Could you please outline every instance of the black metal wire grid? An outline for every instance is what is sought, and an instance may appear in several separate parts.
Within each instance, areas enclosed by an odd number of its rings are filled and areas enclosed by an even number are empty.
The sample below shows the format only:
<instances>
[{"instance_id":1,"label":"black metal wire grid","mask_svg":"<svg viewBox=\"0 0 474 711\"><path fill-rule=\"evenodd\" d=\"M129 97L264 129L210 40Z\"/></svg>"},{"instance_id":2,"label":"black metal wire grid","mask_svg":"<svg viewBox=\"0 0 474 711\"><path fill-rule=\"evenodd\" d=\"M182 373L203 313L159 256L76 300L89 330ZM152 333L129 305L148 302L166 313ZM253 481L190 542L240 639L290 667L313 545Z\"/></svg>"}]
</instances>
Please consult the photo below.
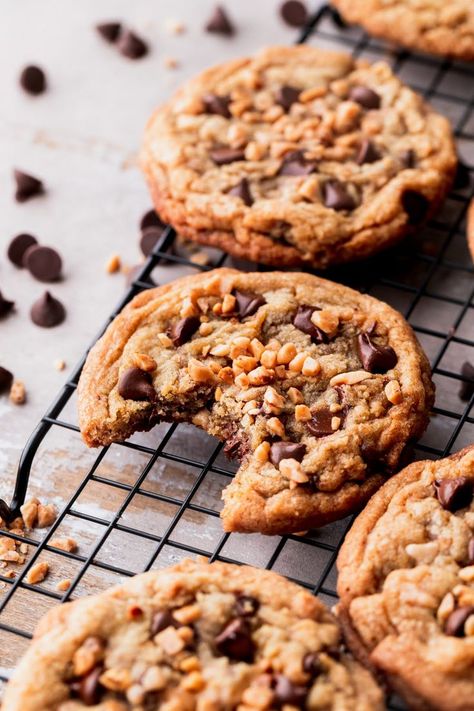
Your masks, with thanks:
<instances>
[{"instance_id":1,"label":"black metal wire grid","mask_svg":"<svg viewBox=\"0 0 474 711\"><path fill-rule=\"evenodd\" d=\"M158 432L159 443L132 440L100 449L51 529L41 538L2 531L3 535L27 544L32 552L23 568L11 579L0 569L0 672L0 681L6 681L12 666L31 637L35 606L43 610L91 591L85 581L92 569L122 579L190 554L236 563L248 562L279 571L309 589L330 604L336 601L335 559L351 520L340 522L304 536L293 535L269 538L217 533L219 504L215 493L234 472L221 455L222 444L203 434L205 442L199 455L182 446L188 435L181 425L171 425ZM325 5L315 14L300 36L300 42L316 42L321 46L349 49L356 56L389 60L397 73L451 118L465 165L442 213L408 243L361 264L335 270L325 275L391 302L410 321L431 360L439 395L429 430L415 449L417 458L438 458L474 440L474 417L470 414L474 395L465 403L458 398L462 363L474 357L474 296L473 271L465 243L465 216L474 188L474 73L467 65L392 49L356 29L345 27L336 13ZM0 501L0 516L7 518L16 515L26 496L30 470L39 448L56 427L72 435L79 431L72 417L64 416L69 401L74 398L85 355L33 433L22 454L11 507ZM166 267L168 279L174 278L176 268L190 272L234 263L226 254L220 253L211 265L200 266L175 250L176 234L168 227L120 304L101 332L129 300L148 287L154 270ZM69 589L63 593L45 584L29 585L25 578L33 564L51 555L74 568ZM86 553L61 551L49 544L67 521L94 527L96 534ZM120 492L122 497L110 516L94 515L80 507L77 502L90 484L100 485L106 493ZM114 447L139 456L142 463L131 480L102 474L102 467ZM164 507L160 530L156 532L148 519L138 525L126 516L128 509L139 496L147 508ZM127 557L111 561L104 553L112 536L121 534L135 550L142 550L139 563L128 564ZM174 490L162 486L155 478L156 467L182 467L187 473L186 483ZM181 526L191 513L205 532L210 526L215 533L207 538L195 534L192 525ZM23 613L24 625L18 626L19 610ZM254 265L238 263L243 268L261 268ZM403 708L393 701L390 708Z\"/></svg>"}]
</instances>

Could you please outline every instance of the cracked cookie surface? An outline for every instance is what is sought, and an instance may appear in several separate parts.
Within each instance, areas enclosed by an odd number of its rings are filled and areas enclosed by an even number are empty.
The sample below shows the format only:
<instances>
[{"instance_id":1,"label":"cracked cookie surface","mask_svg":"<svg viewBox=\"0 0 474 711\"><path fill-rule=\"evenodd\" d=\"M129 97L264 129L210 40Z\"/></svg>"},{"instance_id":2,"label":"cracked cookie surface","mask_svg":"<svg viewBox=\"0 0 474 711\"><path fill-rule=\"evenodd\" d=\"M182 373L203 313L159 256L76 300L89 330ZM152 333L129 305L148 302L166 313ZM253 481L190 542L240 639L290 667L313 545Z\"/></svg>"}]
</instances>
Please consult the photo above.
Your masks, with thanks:
<instances>
[{"instance_id":1,"label":"cracked cookie surface","mask_svg":"<svg viewBox=\"0 0 474 711\"><path fill-rule=\"evenodd\" d=\"M277 266L310 264L321 267L365 257L389 246L411 232L438 207L450 187L457 162L450 124L400 81L385 63L368 64L343 54L299 46L270 48L249 59L236 60L210 69L185 85L169 102L156 111L147 126L141 160L158 214L186 238L219 247L233 255Z\"/></svg>"},{"instance_id":2,"label":"cracked cookie surface","mask_svg":"<svg viewBox=\"0 0 474 711\"><path fill-rule=\"evenodd\" d=\"M238 473L224 492L223 526L228 530L274 533L301 531L340 518L364 503L389 473L393 472L407 443L421 435L427 423L433 394L429 365L413 333L401 315L382 302L332 282L299 273L242 273L228 268L184 278L138 295L121 313L90 352L78 388L79 416L82 435L90 447L125 439L135 431L150 429L157 421L189 421L226 442L226 452L242 460Z\"/></svg>"},{"instance_id":3,"label":"cracked cookie surface","mask_svg":"<svg viewBox=\"0 0 474 711\"><path fill-rule=\"evenodd\" d=\"M332 0L332 4L339 10L346 21L362 25L368 32L411 48L430 53L438 54L460 59L474 61L474 6L471 0L397 0Z\"/></svg>"},{"instance_id":4,"label":"cracked cookie surface","mask_svg":"<svg viewBox=\"0 0 474 711\"><path fill-rule=\"evenodd\" d=\"M30 647L8 686L2 708L6 711L74 711L92 706L98 711L268 711L306 709L310 711L384 711L383 696L371 675L345 651L337 622L322 603L305 590L272 572L222 563L205 564L187 560L172 568L140 575L113 589L54 609L41 622Z\"/></svg>"},{"instance_id":5,"label":"cracked cookie surface","mask_svg":"<svg viewBox=\"0 0 474 711\"><path fill-rule=\"evenodd\" d=\"M404 697L410 708L422 711L467 711L473 707L474 675L474 447L472 446L446 459L414 463L394 477L373 497L348 534L338 559L340 604L338 614L351 647L355 654L373 668L384 673L395 690Z\"/></svg>"}]
</instances>

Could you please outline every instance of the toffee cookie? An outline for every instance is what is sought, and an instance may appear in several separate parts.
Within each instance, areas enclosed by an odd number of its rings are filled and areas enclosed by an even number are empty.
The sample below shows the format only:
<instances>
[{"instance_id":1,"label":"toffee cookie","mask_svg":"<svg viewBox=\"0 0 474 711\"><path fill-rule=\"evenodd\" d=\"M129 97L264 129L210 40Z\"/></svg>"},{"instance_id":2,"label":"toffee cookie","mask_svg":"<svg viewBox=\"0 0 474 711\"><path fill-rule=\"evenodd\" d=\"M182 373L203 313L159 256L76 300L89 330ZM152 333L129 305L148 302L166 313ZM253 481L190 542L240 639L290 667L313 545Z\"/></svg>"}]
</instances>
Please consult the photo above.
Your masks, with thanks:
<instances>
[{"instance_id":1,"label":"toffee cookie","mask_svg":"<svg viewBox=\"0 0 474 711\"><path fill-rule=\"evenodd\" d=\"M413 463L393 478L373 497L348 534L338 559L339 578L338 589L341 600L338 611L350 647L359 658L375 669L384 673L392 687L406 700L410 708L422 711L468 711L473 708L474 678L474 445L446 459Z\"/></svg>"},{"instance_id":2,"label":"toffee cookie","mask_svg":"<svg viewBox=\"0 0 474 711\"><path fill-rule=\"evenodd\" d=\"M362 505L396 467L406 444L423 433L434 397L429 365L413 333L402 316L380 301L329 281L301 273L244 273L226 268L184 278L138 295L121 313L90 352L78 386L79 418L83 438L90 447L123 440L137 430L148 430L158 421L189 421L226 442L226 452L241 459L240 470L223 494L225 505L221 516L226 531L258 531L269 534L304 530L340 518Z\"/></svg>"},{"instance_id":3,"label":"toffee cookie","mask_svg":"<svg viewBox=\"0 0 474 711\"><path fill-rule=\"evenodd\" d=\"M362 25L370 33L414 49L455 58L474 61L474 5L471 0L396 0L332 0L333 5L339 10L346 21Z\"/></svg>"},{"instance_id":4,"label":"toffee cookie","mask_svg":"<svg viewBox=\"0 0 474 711\"><path fill-rule=\"evenodd\" d=\"M252 58L237 60L209 69L182 88L172 100L157 110L147 127L141 161L160 217L186 238L218 247L238 257L278 266L308 264L321 267L365 257L386 248L415 230L439 205L451 185L457 163L450 124L410 89L402 84L386 63L369 64L346 55L301 46L268 48Z\"/></svg>"},{"instance_id":5,"label":"toffee cookie","mask_svg":"<svg viewBox=\"0 0 474 711\"><path fill-rule=\"evenodd\" d=\"M6 690L2 711L74 711L92 706L99 711L268 711L306 709L310 711L384 711L382 693L369 673L344 650L337 622L322 603L305 590L272 572L222 563L206 564L187 560L174 567L137 576L122 585L95 596L76 601L54 609L41 621L32 643Z\"/></svg>"}]
</instances>

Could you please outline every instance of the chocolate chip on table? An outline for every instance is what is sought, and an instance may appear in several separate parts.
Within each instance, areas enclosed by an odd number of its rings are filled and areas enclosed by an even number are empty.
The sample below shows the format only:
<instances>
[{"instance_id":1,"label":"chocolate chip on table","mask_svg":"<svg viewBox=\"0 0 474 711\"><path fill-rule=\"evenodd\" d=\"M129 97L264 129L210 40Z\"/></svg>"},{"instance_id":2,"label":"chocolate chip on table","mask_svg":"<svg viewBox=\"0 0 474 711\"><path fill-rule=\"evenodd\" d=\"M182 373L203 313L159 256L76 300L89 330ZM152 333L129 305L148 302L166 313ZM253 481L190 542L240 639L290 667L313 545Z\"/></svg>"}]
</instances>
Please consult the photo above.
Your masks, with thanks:
<instances>
[{"instance_id":1,"label":"chocolate chip on table","mask_svg":"<svg viewBox=\"0 0 474 711\"><path fill-rule=\"evenodd\" d=\"M309 335L314 343L328 343L329 339L328 335L323 330L319 328L312 322L311 317L315 310L319 310L310 306L304 305L300 305L293 320L293 325L301 331Z\"/></svg>"},{"instance_id":2,"label":"chocolate chip on table","mask_svg":"<svg viewBox=\"0 0 474 711\"><path fill-rule=\"evenodd\" d=\"M275 442L271 445L269 457L271 463L277 466L284 459L294 459L300 462L302 461L306 452L306 445L301 443L295 443L291 442L279 441L280 442Z\"/></svg>"},{"instance_id":3,"label":"chocolate chip on table","mask_svg":"<svg viewBox=\"0 0 474 711\"><path fill-rule=\"evenodd\" d=\"M45 328L53 327L62 323L66 316L66 312L64 306L59 300L52 296L50 292L46 291L32 306L30 312L30 316L33 322L38 326Z\"/></svg>"},{"instance_id":4,"label":"chocolate chip on table","mask_svg":"<svg viewBox=\"0 0 474 711\"><path fill-rule=\"evenodd\" d=\"M322 673L323 669L318 653L311 652L304 655L302 666L303 666L303 671L311 675L313 678L317 676Z\"/></svg>"},{"instance_id":5,"label":"chocolate chip on table","mask_svg":"<svg viewBox=\"0 0 474 711\"><path fill-rule=\"evenodd\" d=\"M458 637L463 637L465 633L464 630L464 625L469 616L474 614L474 606L468 605L470 606L463 606L456 609L450 614L445 623L444 628L445 634Z\"/></svg>"},{"instance_id":6,"label":"chocolate chip on table","mask_svg":"<svg viewBox=\"0 0 474 711\"><path fill-rule=\"evenodd\" d=\"M240 595L236 598L235 609L236 612L239 617L249 617L254 616L260 607L260 603L255 597L247 595Z\"/></svg>"},{"instance_id":7,"label":"chocolate chip on table","mask_svg":"<svg viewBox=\"0 0 474 711\"><path fill-rule=\"evenodd\" d=\"M224 165L232 163L232 162L245 160L245 153L243 149L236 149L228 147L223 147L221 148L217 148L210 151L210 156L216 165Z\"/></svg>"},{"instance_id":8,"label":"chocolate chip on table","mask_svg":"<svg viewBox=\"0 0 474 711\"><path fill-rule=\"evenodd\" d=\"M103 23L96 24L96 29L100 36L106 41L111 44L115 43L117 41L122 29L122 26L120 22L107 22Z\"/></svg>"},{"instance_id":9,"label":"chocolate chip on table","mask_svg":"<svg viewBox=\"0 0 474 711\"><path fill-rule=\"evenodd\" d=\"M0 394L4 393L9 391L13 382L13 374L8 370L0 365Z\"/></svg>"},{"instance_id":10,"label":"chocolate chip on table","mask_svg":"<svg viewBox=\"0 0 474 711\"><path fill-rule=\"evenodd\" d=\"M324 437L333 434L332 421L333 417L339 416L339 413L336 415L329 410L329 408L322 408L313 414L313 418L306 423L307 428L312 435L318 438Z\"/></svg>"},{"instance_id":11,"label":"chocolate chip on table","mask_svg":"<svg viewBox=\"0 0 474 711\"><path fill-rule=\"evenodd\" d=\"M144 256L148 256L150 255L163 234L164 227L150 226L143 230L140 240L140 248Z\"/></svg>"},{"instance_id":12,"label":"chocolate chip on table","mask_svg":"<svg viewBox=\"0 0 474 711\"><path fill-rule=\"evenodd\" d=\"M368 163L372 163L380 159L381 157L380 153L374 145L373 142L368 139L364 139L361 144L359 150L356 160L356 162L360 165Z\"/></svg>"},{"instance_id":13,"label":"chocolate chip on table","mask_svg":"<svg viewBox=\"0 0 474 711\"><path fill-rule=\"evenodd\" d=\"M276 674L273 681L274 692L277 703L281 706L289 705L299 708L303 708L303 704L306 698L308 691L307 687L294 684L287 676L280 674Z\"/></svg>"},{"instance_id":14,"label":"chocolate chip on table","mask_svg":"<svg viewBox=\"0 0 474 711\"><path fill-rule=\"evenodd\" d=\"M461 368L461 374L465 380L460 383L460 387L458 395L461 400L465 401L469 401L474 393L474 367L469 361L465 361Z\"/></svg>"},{"instance_id":15,"label":"chocolate chip on table","mask_svg":"<svg viewBox=\"0 0 474 711\"><path fill-rule=\"evenodd\" d=\"M237 314L240 319L243 319L254 314L260 306L266 304L266 301L262 295L251 292L243 292L236 289L232 292L236 299L237 310Z\"/></svg>"},{"instance_id":16,"label":"chocolate chip on table","mask_svg":"<svg viewBox=\"0 0 474 711\"><path fill-rule=\"evenodd\" d=\"M95 705L99 703L103 692L103 688L100 683L99 679L103 671L103 667L98 665L80 679L74 680L70 686L74 696L79 697L82 702L87 706Z\"/></svg>"},{"instance_id":17,"label":"chocolate chip on table","mask_svg":"<svg viewBox=\"0 0 474 711\"><path fill-rule=\"evenodd\" d=\"M210 93L203 96L202 99L205 110L206 113L219 115L225 118L231 118L231 113L229 109L230 100L231 100L229 95L219 95Z\"/></svg>"},{"instance_id":18,"label":"chocolate chip on table","mask_svg":"<svg viewBox=\"0 0 474 711\"><path fill-rule=\"evenodd\" d=\"M375 343L367 332L363 332L358 335L357 341L359 354L364 369L369 372L374 373L385 373L396 365L398 359L393 347L379 345Z\"/></svg>"},{"instance_id":19,"label":"chocolate chip on table","mask_svg":"<svg viewBox=\"0 0 474 711\"><path fill-rule=\"evenodd\" d=\"M189 316L191 317L186 317L178 321L169 328L167 332L168 337L171 339L175 347L178 347L189 341L193 335L198 329L200 325L200 319L196 316Z\"/></svg>"},{"instance_id":20,"label":"chocolate chip on table","mask_svg":"<svg viewBox=\"0 0 474 711\"><path fill-rule=\"evenodd\" d=\"M148 47L144 40L130 30L125 30L121 33L116 46L122 55L130 59L135 60L143 57L148 54Z\"/></svg>"},{"instance_id":21,"label":"chocolate chip on table","mask_svg":"<svg viewBox=\"0 0 474 711\"><path fill-rule=\"evenodd\" d=\"M41 95L46 89L46 76L44 72L40 67L33 65L28 65L22 71L19 80L21 86L27 94L36 95Z\"/></svg>"},{"instance_id":22,"label":"chocolate chip on table","mask_svg":"<svg viewBox=\"0 0 474 711\"><path fill-rule=\"evenodd\" d=\"M36 244L28 248L24 254L23 259L23 264L36 279L43 282L52 282L58 280L61 275L62 265L62 260L57 251L49 247Z\"/></svg>"},{"instance_id":23,"label":"chocolate chip on table","mask_svg":"<svg viewBox=\"0 0 474 711\"><path fill-rule=\"evenodd\" d=\"M24 202L33 197L41 195L44 193L44 187L42 181L31 175L15 169L14 172L14 177L16 184L15 198L17 202Z\"/></svg>"},{"instance_id":24,"label":"chocolate chip on table","mask_svg":"<svg viewBox=\"0 0 474 711\"><path fill-rule=\"evenodd\" d=\"M347 189L345 184L337 180L330 180L324 184L324 203L326 207L331 208L337 211L350 211L356 208L356 203L354 199Z\"/></svg>"},{"instance_id":25,"label":"chocolate chip on table","mask_svg":"<svg viewBox=\"0 0 474 711\"><path fill-rule=\"evenodd\" d=\"M244 618L240 617L229 622L215 639L215 644L217 651L233 660L238 661L252 662L254 654L255 648L251 635L250 626Z\"/></svg>"},{"instance_id":26,"label":"chocolate chip on table","mask_svg":"<svg viewBox=\"0 0 474 711\"><path fill-rule=\"evenodd\" d=\"M174 618L170 610L162 610L155 613L152 619L151 628L151 635L154 636L168 627L172 626L176 628L181 626L179 622Z\"/></svg>"},{"instance_id":27,"label":"chocolate chip on table","mask_svg":"<svg viewBox=\"0 0 474 711\"><path fill-rule=\"evenodd\" d=\"M285 155L278 171L278 175L285 176L303 176L308 175L317 171L317 167L314 161L305 159L303 151L296 150L298 151L293 151Z\"/></svg>"},{"instance_id":28,"label":"chocolate chip on table","mask_svg":"<svg viewBox=\"0 0 474 711\"><path fill-rule=\"evenodd\" d=\"M473 481L464 476L454 478L446 479L439 481L435 481L435 488L436 496L442 507L446 510L453 512L465 507L469 506L472 500L474 491Z\"/></svg>"},{"instance_id":29,"label":"chocolate chip on table","mask_svg":"<svg viewBox=\"0 0 474 711\"><path fill-rule=\"evenodd\" d=\"M301 90L292 86L287 85L283 85L278 89L276 97L276 103L280 105L286 112L291 108L292 104L298 101L301 91Z\"/></svg>"},{"instance_id":30,"label":"chocolate chip on table","mask_svg":"<svg viewBox=\"0 0 474 711\"><path fill-rule=\"evenodd\" d=\"M136 367L131 367L124 371L119 378L118 387L118 393L122 398L137 401L154 401L156 393L152 383L152 378L151 374Z\"/></svg>"},{"instance_id":31,"label":"chocolate chip on table","mask_svg":"<svg viewBox=\"0 0 474 711\"><path fill-rule=\"evenodd\" d=\"M308 20L308 13L305 4L298 0L285 0L280 7L280 14L285 23L289 26L299 28L304 26Z\"/></svg>"},{"instance_id":32,"label":"chocolate chip on table","mask_svg":"<svg viewBox=\"0 0 474 711\"><path fill-rule=\"evenodd\" d=\"M166 225L162 221L154 209L152 208L145 213L142 217L140 221L140 230L143 231L150 227L157 227L164 228Z\"/></svg>"},{"instance_id":33,"label":"chocolate chip on table","mask_svg":"<svg viewBox=\"0 0 474 711\"><path fill-rule=\"evenodd\" d=\"M379 109L381 102L380 95L368 87L361 85L353 86L349 93L349 99L357 103L367 109Z\"/></svg>"},{"instance_id":34,"label":"chocolate chip on table","mask_svg":"<svg viewBox=\"0 0 474 711\"><path fill-rule=\"evenodd\" d=\"M212 14L205 26L207 32L219 34L227 36L231 36L235 33L235 28L223 6L217 5L214 9Z\"/></svg>"},{"instance_id":35,"label":"chocolate chip on table","mask_svg":"<svg viewBox=\"0 0 474 711\"><path fill-rule=\"evenodd\" d=\"M0 292L0 319L6 316L13 310L14 306L14 302L9 300L4 297L1 291Z\"/></svg>"},{"instance_id":36,"label":"chocolate chip on table","mask_svg":"<svg viewBox=\"0 0 474 711\"><path fill-rule=\"evenodd\" d=\"M430 203L424 195L414 190L407 190L403 192L401 199L402 206L408 217L408 223L411 225L416 225L423 221L428 212Z\"/></svg>"},{"instance_id":37,"label":"chocolate chip on table","mask_svg":"<svg viewBox=\"0 0 474 711\"><path fill-rule=\"evenodd\" d=\"M10 261L18 267L23 268L23 258L26 250L38 243L35 237L27 233L21 233L12 238L7 250L7 255Z\"/></svg>"},{"instance_id":38,"label":"chocolate chip on table","mask_svg":"<svg viewBox=\"0 0 474 711\"><path fill-rule=\"evenodd\" d=\"M246 206L250 207L254 201L250 189L249 183L246 178L242 178L240 182L230 190L228 194L239 198L243 201Z\"/></svg>"}]
</instances>

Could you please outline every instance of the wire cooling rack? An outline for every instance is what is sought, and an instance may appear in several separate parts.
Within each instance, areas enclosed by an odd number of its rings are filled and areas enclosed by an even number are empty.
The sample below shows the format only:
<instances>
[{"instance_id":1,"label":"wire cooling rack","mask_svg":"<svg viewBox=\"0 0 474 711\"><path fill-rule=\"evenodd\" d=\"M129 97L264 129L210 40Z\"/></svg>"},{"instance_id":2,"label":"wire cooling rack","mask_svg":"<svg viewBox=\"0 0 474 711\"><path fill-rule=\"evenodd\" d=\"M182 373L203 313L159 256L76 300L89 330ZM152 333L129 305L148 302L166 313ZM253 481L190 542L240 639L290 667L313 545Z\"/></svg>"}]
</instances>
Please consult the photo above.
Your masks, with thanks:
<instances>
[{"instance_id":1,"label":"wire cooling rack","mask_svg":"<svg viewBox=\"0 0 474 711\"><path fill-rule=\"evenodd\" d=\"M278 571L319 595L328 605L336 602L335 558L351 519L344 520L303 536L266 536L222 533L219 516L221 490L236 469L223 456L221 443L188 425L158 425L151 433L135 435L129 441L92 451L81 445L75 416L75 393L85 355L31 436L21 458L11 507L0 501L0 516L15 515L26 496L30 471L41 458L40 451L56 446L59 438L68 461L79 451L81 460L66 490L75 492L61 504L59 518L45 536L35 530L27 537L1 532L29 546L28 560L12 580L0 570L0 680L5 681L29 642L38 617L56 604L96 591L142 571L165 566L187 556L203 555L213 560L252 564ZM474 394L467 403L458 398L463 362L474 359L474 296L472 264L465 243L465 217L474 184L474 72L468 65L396 50L354 28L347 28L333 10L324 5L304 28L299 41L329 48L344 49L369 60L386 59L400 76L452 120L464 166L442 212L413 239L367 262L325 272L325 276L381 298L400 310L411 323L431 361L438 394L430 427L415 448L416 458L439 458L474 441L474 417L470 415ZM169 281L179 275L224 265L256 270L257 265L235 260L216 250L209 250L210 265L199 266L179 246L175 233L168 227L127 293L102 330L135 294L150 287L151 280ZM24 576L37 561L49 561L53 573L41 584L29 585ZM64 552L49 545L53 537L70 534L80 542L77 553ZM72 582L68 590L61 594L53 583L68 576ZM390 708L403 708L395 700ZM43 484L48 474L41 470Z\"/></svg>"}]
</instances>

